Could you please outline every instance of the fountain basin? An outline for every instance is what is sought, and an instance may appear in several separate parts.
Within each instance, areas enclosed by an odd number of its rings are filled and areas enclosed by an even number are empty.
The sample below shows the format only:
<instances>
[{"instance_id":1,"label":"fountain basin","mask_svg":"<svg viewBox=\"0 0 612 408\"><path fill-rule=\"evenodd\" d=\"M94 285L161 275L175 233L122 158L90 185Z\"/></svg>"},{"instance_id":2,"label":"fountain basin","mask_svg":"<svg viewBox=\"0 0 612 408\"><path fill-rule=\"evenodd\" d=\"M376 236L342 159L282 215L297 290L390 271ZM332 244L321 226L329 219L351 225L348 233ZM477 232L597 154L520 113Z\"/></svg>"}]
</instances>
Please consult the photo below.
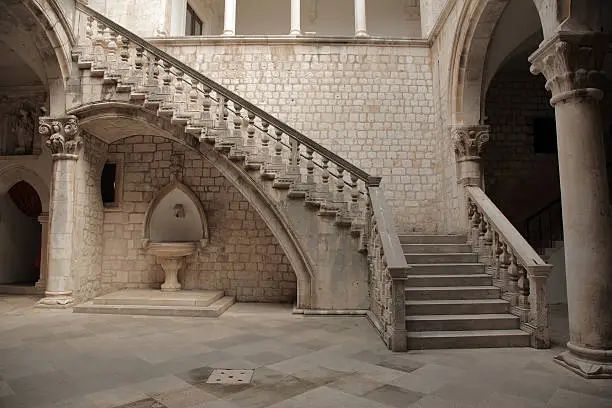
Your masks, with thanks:
<instances>
[{"instance_id":1,"label":"fountain basin","mask_svg":"<svg viewBox=\"0 0 612 408\"><path fill-rule=\"evenodd\" d=\"M161 286L161 291L179 291L182 287L178 280L178 273L184 263L184 258L194 253L198 247L197 242L157 242L155 243L150 243L147 249L148 253L155 255L165 274L165 278L164 282Z\"/></svg>"},{"instance_id":2,"label":"fountain basin","mask_svg":"<svg viewBox=\"0 0 612 408\"><path fill-rule=\"evenodd\" d=\"M148 252L154 255L159 258L179 258L191 255L196 251L198 243L194 242L157 242L155 243L150 243L148 247Z\"/></svg>"}]
</instances>

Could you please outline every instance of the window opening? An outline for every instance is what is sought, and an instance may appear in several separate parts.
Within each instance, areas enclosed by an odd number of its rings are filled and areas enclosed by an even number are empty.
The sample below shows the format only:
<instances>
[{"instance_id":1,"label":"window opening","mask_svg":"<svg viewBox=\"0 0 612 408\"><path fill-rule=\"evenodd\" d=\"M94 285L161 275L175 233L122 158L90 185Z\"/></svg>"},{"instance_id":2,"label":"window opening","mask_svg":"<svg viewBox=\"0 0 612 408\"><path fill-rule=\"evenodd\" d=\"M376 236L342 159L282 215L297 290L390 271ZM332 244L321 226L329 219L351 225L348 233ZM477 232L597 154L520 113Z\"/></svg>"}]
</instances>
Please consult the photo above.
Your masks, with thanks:
<instances>
[{"instance_id":1,"label":"window opening","mask_svg":"<svg viewBox=\"0 0 612 408\"><path fill-rule=\"evenodd\" d=\"M101 184L101 189L102 201L104 205L112 205L116 203L116 188L117 164L107 162L104 166L102 171Z\"/></svg>"},{"instance_id":2,"label":"window opening","mask_svg":"<svg viewBox=\"0 0 612 408\"><path fill-rule=\"evenodd\" d=\"M186 24L186 28L185 35L202 35L202 21L188 3L187 7Z\"/></svg>"}]
</instances>

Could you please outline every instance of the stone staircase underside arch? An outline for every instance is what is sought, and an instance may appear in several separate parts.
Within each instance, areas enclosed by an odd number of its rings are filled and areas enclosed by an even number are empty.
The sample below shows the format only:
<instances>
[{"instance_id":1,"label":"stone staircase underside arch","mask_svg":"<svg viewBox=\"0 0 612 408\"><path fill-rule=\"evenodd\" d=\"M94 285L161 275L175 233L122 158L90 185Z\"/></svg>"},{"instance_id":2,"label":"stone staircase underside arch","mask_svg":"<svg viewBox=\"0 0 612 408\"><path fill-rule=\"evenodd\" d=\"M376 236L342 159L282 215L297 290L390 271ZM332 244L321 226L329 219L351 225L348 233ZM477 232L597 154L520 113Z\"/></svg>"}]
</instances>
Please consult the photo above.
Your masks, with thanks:
<instances>
[{"instance_id":1,"label":"stone staircase underside arch","mask_svg":"<svg viewBox=\"0 0 612 408\"><path fill-rule=\"evenodd\" d=\"M297 307L301 309L367 309L367 266L365 256L359 253L359 241L348 230L335 227L331 219L319 217L305 206L302 200L287 198L285 193L271 187L272 181L262 181L257 175L258 171L248 172L243 166L227 157L208 143L201 143L193 136L184 132L180 125L172 124L170 119L158 116L155 112L131 103L115 101L99 101L73 107L67 113L78 117L82 129L109 144L124 138L137 135L151 135L164 137L179 143L199 153L203 159L211 163L252 205L281 245L297 277ZM342 287L345 282L352 282L349 288Z\"/></svg>"}]
</instances>

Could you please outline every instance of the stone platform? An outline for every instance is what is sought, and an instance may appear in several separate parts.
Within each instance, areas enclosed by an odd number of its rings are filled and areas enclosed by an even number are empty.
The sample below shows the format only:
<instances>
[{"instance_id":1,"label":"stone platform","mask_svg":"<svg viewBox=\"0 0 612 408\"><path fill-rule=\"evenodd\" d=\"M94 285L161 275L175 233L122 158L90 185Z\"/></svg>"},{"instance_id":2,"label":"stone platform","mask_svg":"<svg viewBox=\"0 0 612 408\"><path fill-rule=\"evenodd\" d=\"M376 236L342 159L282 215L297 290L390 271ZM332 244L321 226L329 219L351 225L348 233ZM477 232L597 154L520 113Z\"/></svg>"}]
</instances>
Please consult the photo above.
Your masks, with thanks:
<instances>
[{"instance_id":1,"label":"stone platform","mask_svg":"<svg viewBox=\"0 0 612 408\"><path fill-rule=\"evenodd\" d=\"M37 295L41 295L44 293L44 289L35 287L33 284L0 284L0 294L30 295L32 296Z\"/></svg>"},{"instance_id":2,"label":"stone platform","mask_svg":"<svg viewBox=\"0 0 612 408\"><path fill-rule=\"evenodd\" d=\"M235 298L231 296L224 296L224 291L192 291L188 290L173 292L163 292L159 290L145 289L127 289L97 297L88 302L74 307L73 312L78 313L112 314L133 315L199 317L218 317L234 304Z\"/></svg>"}]
</instances>

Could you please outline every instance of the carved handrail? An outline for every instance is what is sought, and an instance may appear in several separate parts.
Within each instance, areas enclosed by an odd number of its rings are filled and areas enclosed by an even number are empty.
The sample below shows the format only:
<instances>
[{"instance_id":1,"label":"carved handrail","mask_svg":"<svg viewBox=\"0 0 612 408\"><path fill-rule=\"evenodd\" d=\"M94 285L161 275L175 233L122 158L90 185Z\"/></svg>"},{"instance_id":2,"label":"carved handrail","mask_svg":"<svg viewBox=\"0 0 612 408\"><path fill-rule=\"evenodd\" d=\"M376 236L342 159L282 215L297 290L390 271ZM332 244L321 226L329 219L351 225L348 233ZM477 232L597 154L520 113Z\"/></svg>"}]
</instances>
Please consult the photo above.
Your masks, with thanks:
<instances>
[{"instance_id":1,"label":"carved handrail","mask_svg":"<svg viewBox=\"0 0 612 408\"><path fill-rule=\"evenodd\" d=\"M380 177L375 177L327 149L293 128L209 78L133 33L77 0L76 9L94 18L105 26L158 59L166 63L197 81L203 86L208 87L226 100L232 101L235 105L239 106L285 134L291 139L313 151L327 160L337 165L364 182L368 186L380 186Z\"/></svg>"},{"instance_id":2,"label":"carved handrail","mask_svg":"<svg viewBox=\"0 0 612 408\"><path fill-rule=\"evenodd\" d=\"M366 231L369 231L367 250L370 267L369 272L371 311L377 321L383 339L390 349L394 351L405 351L407 347L405 312L405 281L410 267L406 262L399 239L394 227L392 212L385 198L381 187L369 187L370 207L370 214L367 219Z\"/></svg>"},{"instance_id":3,"label":"carved handrail","mask_svg":"<svg viewBox=\"0 0 612 408\"><path fill-rule=\"evenodd\" d=\"M522 329L531 334L532 346L539 348L546 348L550 346L546 284L547 279L552 269L552 265L546 263L482 190L475 186L466 186L470 231L468 238L469 242L476 249L481 259L487 266L487 272L492 275L494 284L502 289L502 297L511 303L511 312L520 317Z\"/></svg>"}]
</instances>

